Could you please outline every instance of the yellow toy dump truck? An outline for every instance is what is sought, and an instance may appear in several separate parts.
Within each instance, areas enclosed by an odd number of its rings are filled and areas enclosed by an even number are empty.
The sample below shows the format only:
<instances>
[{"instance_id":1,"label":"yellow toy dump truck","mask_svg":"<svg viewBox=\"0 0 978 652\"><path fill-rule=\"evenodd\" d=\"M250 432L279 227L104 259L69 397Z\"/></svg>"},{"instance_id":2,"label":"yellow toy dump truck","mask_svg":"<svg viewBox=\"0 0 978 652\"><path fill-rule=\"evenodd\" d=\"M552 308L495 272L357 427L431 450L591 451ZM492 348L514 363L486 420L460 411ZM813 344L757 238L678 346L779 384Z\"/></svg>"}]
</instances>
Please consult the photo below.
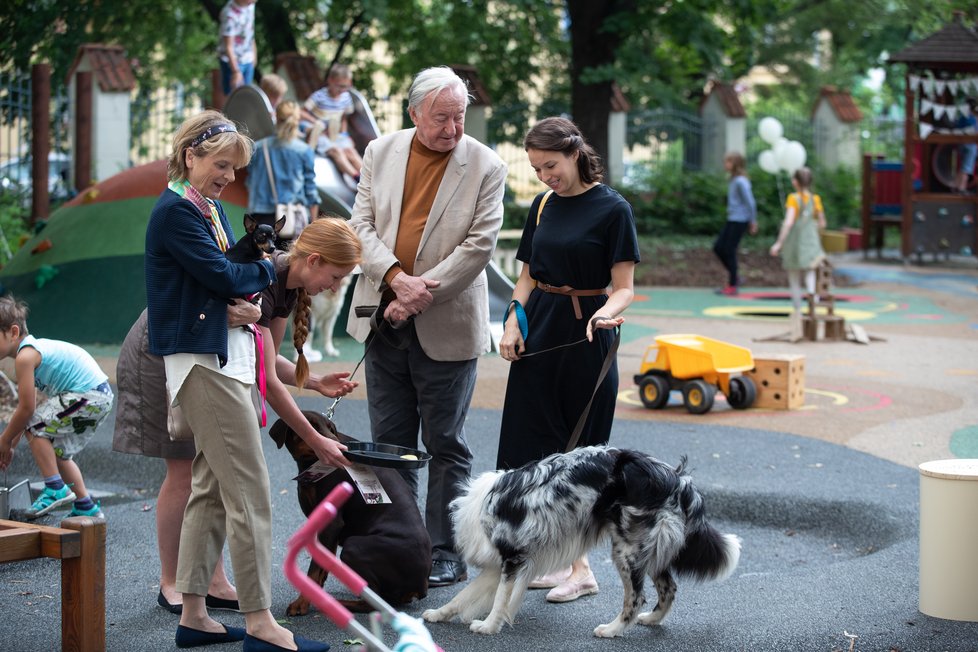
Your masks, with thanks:
<instances>
[{"instance_id":1,"label":"yellow toy dump truck","mask_svg":"<svg viewBox=\"0 0 978 652\"><path fill-rule=\"evenodd\" d=\"M741 374L754 368L751 350L699 335L683 334L657 335L654 343L647 348L641 366L640 373L634 376L643 405L650 409L661 409L667 405L671 389L682 391L684 405L691 414L703 414L712 409L717 388L725 395L729 404L736 409L746 409L754 403L757 391L752 379Z\"/></svg>"}]
</instances>

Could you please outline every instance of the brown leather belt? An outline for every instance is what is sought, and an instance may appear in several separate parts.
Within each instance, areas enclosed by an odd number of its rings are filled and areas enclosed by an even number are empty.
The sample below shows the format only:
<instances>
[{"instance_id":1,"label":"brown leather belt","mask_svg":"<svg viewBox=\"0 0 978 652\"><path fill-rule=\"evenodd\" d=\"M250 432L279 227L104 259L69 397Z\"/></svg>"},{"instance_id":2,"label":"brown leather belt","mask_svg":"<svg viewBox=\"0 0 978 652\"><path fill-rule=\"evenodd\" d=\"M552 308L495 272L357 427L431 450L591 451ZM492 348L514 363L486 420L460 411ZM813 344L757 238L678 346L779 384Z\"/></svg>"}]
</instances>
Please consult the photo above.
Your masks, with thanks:
<instances>
[{"instance_id":1,"label":"brown leather belt","mask_svg":"<svg viewBox=\"0 0 978 652\"><path fill-rule=\"evenodd\" d=\"M577 297L582 296L600 296L607 293L607 288L581 290L575 289L570 286L556 286L541 282L537 282L537 288L546 293L559 294L571 297L576 319L582 319L582 314L579 302Z\"/></svg>"}]
</instances>

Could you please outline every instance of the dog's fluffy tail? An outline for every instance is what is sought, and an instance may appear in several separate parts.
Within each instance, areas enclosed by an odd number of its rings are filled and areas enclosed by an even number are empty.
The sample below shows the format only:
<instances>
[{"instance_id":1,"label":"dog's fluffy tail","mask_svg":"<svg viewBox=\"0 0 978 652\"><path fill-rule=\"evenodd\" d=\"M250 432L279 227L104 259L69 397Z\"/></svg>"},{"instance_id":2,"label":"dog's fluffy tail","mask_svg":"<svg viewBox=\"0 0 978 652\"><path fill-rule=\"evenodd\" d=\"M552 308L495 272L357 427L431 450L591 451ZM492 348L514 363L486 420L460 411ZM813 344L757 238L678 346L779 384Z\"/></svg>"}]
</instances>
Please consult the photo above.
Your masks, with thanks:
<instances>
[{"instance_id":1,"label":"dog's fluffy tail","mask_svg":"<svg viewBox=\"0 0 978 652\"><path fill-rule=\"evenodd\" d=\"M741 538L732 534L723 534L707 522L703 498L695 488L689 477L684 475L680 479L680 504L686 515L687 523L685 544L677 558L673 562L672 567L678 574L703 581L724 579L734 572L738 564L741 550ZM677 471L682 472L682 467Z\"/></svg>"}]
</instances>

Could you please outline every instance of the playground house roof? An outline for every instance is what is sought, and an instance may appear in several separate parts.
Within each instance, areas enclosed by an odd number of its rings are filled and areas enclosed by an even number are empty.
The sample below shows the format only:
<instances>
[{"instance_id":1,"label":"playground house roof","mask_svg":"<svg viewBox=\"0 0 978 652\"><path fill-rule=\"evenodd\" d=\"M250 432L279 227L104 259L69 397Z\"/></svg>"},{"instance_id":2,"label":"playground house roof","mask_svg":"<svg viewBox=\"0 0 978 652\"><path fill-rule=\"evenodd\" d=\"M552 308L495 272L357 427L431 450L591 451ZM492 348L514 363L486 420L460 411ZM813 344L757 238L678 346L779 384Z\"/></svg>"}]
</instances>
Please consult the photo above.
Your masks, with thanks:
<instances>
[{"instance_id":1,"label":"playground house roof","mask_svg":"<svg viewBox=\"0 0 978 652\"><path fill-rule=\"evenodd\" d=\"M491 99L474 66L458 64L450 66L454 72L467 83L468 89L473 99L469 106L491 106Z\"/></svg>"},{"instance_id":2,"label":"playground house roof","mask_svg":"<svg viewBox=\"0 0 978 652\"><path fill-rule=\"evenodd\" d=\"M70 68L66 77L66 83L69 83L84 59L88 59L94 76L102 92L130 92L135 86L135 81L129 61L126 57L124 48L119 45L85 44L79 47L76 57Z\"/></svg>"},{"instance_id":3,"label":"playground house roof","mask_svg":"<svg viewBox=\"0 0 978 652\"><path fill-rule=\"evenodd\" d=\"M715 97L724 113L728 118L746 118L746 112L733 85L725 82L714 81L708 93L703 98L700 103L700 111L702 114L703 108L710 97Z\"/></svg>"},{"instance_id":4,"label":"playground house roof","mask_svg":"<svg viewBox=\"0 0 978 652\"><path fill-rule=\"evenodd\" d=\"M956 11L951 22L940 30L894 54L889 57L889 63L905 63L922 68L970 71L978 68L978 35L974 28L965 25L962 12Z\"/></svg>"},{"instance_id":5,"label":"playground house roof","mask_svg":"<svg viewBox=\"0 0 978 652\"><path fill-rule=\"evenodd\" d=\"M820 103L824 101L828 103L833 112L840 122L849 123L857 123L862 120L863 114L855 103L849 92L838 89L832 86L825 86L821 88L819 96L814 105L812 111L812 117L814 117Z\"/></svg>"}]
</instances>

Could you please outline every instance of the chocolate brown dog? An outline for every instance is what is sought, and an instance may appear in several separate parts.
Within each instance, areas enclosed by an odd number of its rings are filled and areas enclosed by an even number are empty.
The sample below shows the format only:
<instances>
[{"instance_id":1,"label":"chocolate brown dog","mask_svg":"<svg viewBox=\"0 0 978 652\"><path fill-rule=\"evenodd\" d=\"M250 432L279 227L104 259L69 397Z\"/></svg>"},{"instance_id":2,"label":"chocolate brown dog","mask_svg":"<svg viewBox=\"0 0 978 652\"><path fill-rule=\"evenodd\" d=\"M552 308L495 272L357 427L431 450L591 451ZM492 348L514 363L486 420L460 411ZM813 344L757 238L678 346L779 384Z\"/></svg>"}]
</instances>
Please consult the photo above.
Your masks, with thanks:
<instances>
[{"instance_id":1,"label":"chocolate brown dog","mask_svg":"<svg viewBox=\"0 0 978 652\"><path fill-rule=\"evenodd\" d=\"M392 606L403 605L427 595L427 581L432 565L430 539L410 489L395 469L372 467L391 500L392 504L368 505L356 490L342 507L336 518L323 529L319 536L320 542L333 553L342 545L340 559L362 577L371 589ZM310 447L280 418L268 432L280 449L284 444L295 460L300 473L316 462L317 458ZM341 470L332 473L316 482L298 484L298 500L303 513L307 516L341 481L351 481L347 473ZM337 431L335 425L322 414L312 411L302 411L312 426L324 436L344 442L355 440ZM289 616L308 614L309 601L301 595L286 609ZM307 576L322 586L327 577L327 571L311 560ZM338 600L350 611L363 613L373 611L364 601L359 600Z\"/></svg>"}]
</instances>

